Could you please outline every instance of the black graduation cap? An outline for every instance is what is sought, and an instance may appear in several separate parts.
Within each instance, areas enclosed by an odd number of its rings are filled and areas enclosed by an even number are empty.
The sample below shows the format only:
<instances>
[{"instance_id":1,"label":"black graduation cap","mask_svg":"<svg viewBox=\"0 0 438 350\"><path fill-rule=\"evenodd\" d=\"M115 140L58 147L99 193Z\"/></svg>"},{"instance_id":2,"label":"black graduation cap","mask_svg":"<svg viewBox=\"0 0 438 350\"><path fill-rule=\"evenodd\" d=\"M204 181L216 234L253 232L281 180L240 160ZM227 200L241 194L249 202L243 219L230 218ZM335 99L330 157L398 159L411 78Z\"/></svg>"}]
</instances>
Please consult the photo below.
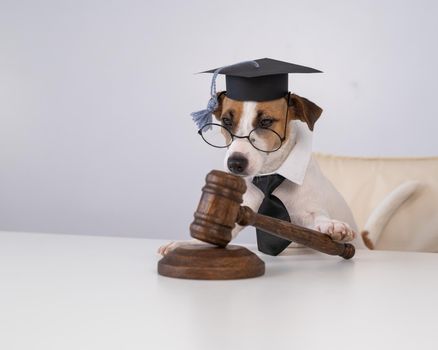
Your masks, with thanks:
<instances>
[{"instance_id":1,"label":"black graduation cap","mask_svg":"<svg viewBox=\"0 0 438 350\"><path fill-rule=\"evenodd\" d=\"M200 73L212 73L221 74L226 76L226 83L227 97L235 100L246 101L267 101L277 99L285 96L288 92L288 73L321 73L321 71L308 67L304 66L267 58L263 58L255 60L243 62L219 68L208 70Z\"/></svg>"}]
</instances>

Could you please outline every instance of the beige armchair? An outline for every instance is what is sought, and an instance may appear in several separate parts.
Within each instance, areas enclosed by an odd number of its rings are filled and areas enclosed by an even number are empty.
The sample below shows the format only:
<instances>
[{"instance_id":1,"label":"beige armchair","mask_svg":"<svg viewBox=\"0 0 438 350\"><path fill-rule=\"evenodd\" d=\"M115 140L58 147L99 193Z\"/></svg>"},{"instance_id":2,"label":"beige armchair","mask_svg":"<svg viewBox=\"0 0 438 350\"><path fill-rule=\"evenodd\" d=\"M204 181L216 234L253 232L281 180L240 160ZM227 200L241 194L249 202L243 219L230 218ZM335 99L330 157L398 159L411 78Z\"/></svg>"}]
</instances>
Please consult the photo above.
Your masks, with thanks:
<instances>
[{"instance_id":1,"label":"beige armchair","mask_svg":"<svg viewBox=\"0 0 438 350\"><path fill-rule=\"evenodd\" d=\"M365 232L365 241L370 248L382 250L392 250L438 252L438 157L408 158L375 158L336 156L317 153L314 154L324 174L329 178L344 197L351 208L359 228L361 232L369 231L368 236Z\"/></svg>"}]
</instances>

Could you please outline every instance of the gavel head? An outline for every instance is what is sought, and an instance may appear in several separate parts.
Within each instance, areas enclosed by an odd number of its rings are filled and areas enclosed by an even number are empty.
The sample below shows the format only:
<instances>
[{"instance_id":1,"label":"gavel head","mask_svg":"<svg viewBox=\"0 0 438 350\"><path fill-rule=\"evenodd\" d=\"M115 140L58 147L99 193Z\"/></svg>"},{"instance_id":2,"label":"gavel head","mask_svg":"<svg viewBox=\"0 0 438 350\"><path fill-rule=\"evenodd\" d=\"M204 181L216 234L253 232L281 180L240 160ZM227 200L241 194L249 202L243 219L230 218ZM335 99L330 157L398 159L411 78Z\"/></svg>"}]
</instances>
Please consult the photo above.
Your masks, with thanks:
<instances>
[{"instance_id":1,"label":"gavel head","mask_svg":"<svg viewBox=\"0 0 438 350\"><path fill-rule=\"evenodd\" d=\"M202 190L202 195L197 209L194 215L194 220L190 226L190 230L191 236L202 241L224 247L231 241L232 237L231 232L235 225L246 188L246 183L241 177L217 170L212 170L206 177L206 183Z\"/></svg>"}]
</instances>

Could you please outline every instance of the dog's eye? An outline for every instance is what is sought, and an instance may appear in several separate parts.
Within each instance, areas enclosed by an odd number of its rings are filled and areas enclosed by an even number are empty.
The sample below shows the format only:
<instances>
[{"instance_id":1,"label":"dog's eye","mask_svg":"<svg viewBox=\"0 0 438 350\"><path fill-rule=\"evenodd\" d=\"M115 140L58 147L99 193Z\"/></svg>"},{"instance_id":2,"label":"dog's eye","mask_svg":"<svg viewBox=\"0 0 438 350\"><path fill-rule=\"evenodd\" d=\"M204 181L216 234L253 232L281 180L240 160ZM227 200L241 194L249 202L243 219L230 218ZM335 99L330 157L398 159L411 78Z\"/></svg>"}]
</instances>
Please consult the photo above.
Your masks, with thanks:
<instances>
[{"instance_id":1,"label":"dog's eye","mask_svg":"<svg viewBox=\"0 0 438 350\"><path fill-rule=\"evenodd\" d=\"M222 120L222 124L227 127L231 127L233 123L232 124L232 119L228 117L223 117Z\"/></svg>"},{"instance_id":2,"label":"dog's eye","mask_svg":"<svg viewBox=\"0 0 438 350\"><path fill-rule=\"evenodd\" d=\"M259 127L263 128L267 128L271 126L272 126L272 125L274 121L273 119L269 118L264 118L259 121Z\"/></svg>"}]
</instances>

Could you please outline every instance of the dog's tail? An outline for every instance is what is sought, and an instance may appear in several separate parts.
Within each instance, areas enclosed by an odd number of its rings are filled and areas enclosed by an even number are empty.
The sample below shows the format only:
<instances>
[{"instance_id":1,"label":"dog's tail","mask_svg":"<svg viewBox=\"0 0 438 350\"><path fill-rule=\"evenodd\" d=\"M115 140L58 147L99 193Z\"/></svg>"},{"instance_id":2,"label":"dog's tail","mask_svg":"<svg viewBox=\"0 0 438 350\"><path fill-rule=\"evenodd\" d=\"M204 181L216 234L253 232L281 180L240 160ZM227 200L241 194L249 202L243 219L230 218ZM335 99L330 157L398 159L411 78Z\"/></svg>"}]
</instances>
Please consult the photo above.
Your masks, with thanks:
<instances>
[{"instance_id":1,"label":"dog's tail","mask_svg":"<svg viewBox=\"0 0 438 350\"><path fill-rule=\"evenodd\" d=\"M364 244L370 249L374 249L375 246L384 228L392 216L404 202L416 192L420 185L419 181L410 180L403 183L387 195L372 212L367 221L361 234Z\"/></svg>"}]
</instances>

